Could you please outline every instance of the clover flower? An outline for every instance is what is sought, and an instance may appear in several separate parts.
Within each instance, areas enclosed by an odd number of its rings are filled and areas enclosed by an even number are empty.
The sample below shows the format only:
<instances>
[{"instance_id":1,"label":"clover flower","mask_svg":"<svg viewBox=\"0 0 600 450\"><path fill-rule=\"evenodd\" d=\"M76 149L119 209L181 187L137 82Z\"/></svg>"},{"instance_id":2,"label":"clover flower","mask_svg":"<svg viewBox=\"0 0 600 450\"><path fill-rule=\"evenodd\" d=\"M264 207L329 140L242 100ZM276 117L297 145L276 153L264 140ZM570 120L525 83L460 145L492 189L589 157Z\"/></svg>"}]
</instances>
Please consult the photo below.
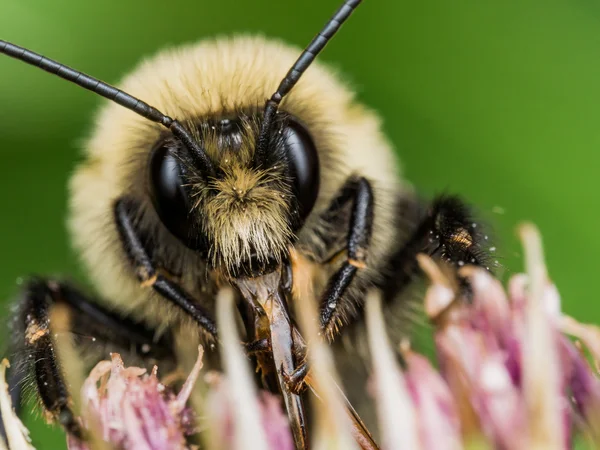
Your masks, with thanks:
<instances>
[{"instance_id":1,"label":"clover flower","mask_svg":"<svg viewBox=\"0 0 600 450\"><path fill-rule=\"evenodd\" d=\"M390 343L384 325L381 300L375 292L366 296L366 321L372 369L372 395L379 422L380 447L384 450L455 450L481 448L506 450L537 449L572 449L576 439L590 444L590 448L600 448L600 328L581 324L561 312L559 292L546 273L540 239L535 228L528 224L519 229L525 248L527 274L514 275L505 288L484 269L466 266L458 271L470 289L457 289L456 275L422 254L418 261L431 282L425 295L424 310L432 324L437 360L433 362L413 351L407 341L396 348ZM191 393L202 372L202 350L189 377L177 394L160 382L156 368L149 374L138 368L126 367L118 354L98 364L84 383L81 393L81 423L93 438L88 445L68 436L69 450L108 448L135 450L193 449L196 441L210 450L246 449L271 450L292 450L294 446L287 419L278 396L256 389L249 364L241 349L235 322L233 292L225 289L217 300L217 319L221 332L222 373L210 372L202 374L207 388L201 411L194 411L187 403ZM320 401L315 402L315 428L311 433L312 448L346 449L370 448L363 442L357 444L355 430L344 409L344 400L329 348L322 342L315 324L316 307L308 276L296 278L295 301L304 301L297 314L309 348L310 388L318 391ZM26 430L12 412L4 378L5 363L0 368L0 407L9 438L9 450L33 450ZM398 350L402 357L402 367L398 362Z\"/></svg>"},{"instance_id":2,"label":"clover flower","mask_svg":"<svg viewBox=\"0 0 600 450\"><path fill-rule=\"evenodd\" d=\"M579 341L586 345L593 360L600 361L600 329L582 325L561 313L559 292L549 279L544 264L540 239L533 226L525 225L520 230L526 253L527 275L515 275L510 279L506 293L500 282L483 269L465 266L458 273L469 282L470 296L458 295L452 279L428 257L420 256L421 266L432 282L426 293L425 310L434 326L434 336L439 372L427 360L406 348L402 349L407 368L402 372L392 359L382 326L383 322L377 298L372 296L367 303L375 379L378 384L375 402L390 405L387 410L380 412L380 424L384 449L410 448L415 450L489 448L512 450L529 449L573 449L575 433L586 438L592 448L600 448L600 381L598 371L588 359ZM388 419L400 405L411 419L400 437L397 423ZM391 370L400 381L401 389L410 402L389 398ZM574 343L566 334L580 339Z\"/></svg>"}]
</instances>

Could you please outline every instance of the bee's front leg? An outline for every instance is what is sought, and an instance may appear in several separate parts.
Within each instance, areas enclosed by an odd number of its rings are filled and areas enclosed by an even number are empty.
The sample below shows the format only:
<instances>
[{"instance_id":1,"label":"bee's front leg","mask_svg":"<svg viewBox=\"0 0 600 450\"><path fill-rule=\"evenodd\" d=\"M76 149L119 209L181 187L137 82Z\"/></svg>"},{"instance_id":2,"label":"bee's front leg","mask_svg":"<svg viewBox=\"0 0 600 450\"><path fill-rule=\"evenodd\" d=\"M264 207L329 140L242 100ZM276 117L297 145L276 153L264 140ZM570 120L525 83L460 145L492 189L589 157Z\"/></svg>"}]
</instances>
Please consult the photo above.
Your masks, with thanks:
<instances>
[{"instance_id":1,"label":"bee's front leg","mask_svg":"<svg viewBox=\"0 0 600 450\"><path fill-rule=\"evenodd\" d=\"M366 268L366 261L372 230L374 197L370 183L365 178L360 178L347 185L346 189L351 188L350 198L352 202L352 209L350 218L349 229L346 240L346 259L330 279L320 302L320 322L323 333L331 338L336 334L341 324L337 319L340 305L344 300L344 295L359 270Z\"/></svg>"},{"instance_id":2,"label":"bee's front leg","mask_svg":"<svg viewBox=\"0 0 600 450\"><path fill-rule=\"evenodd\" d=\"M125 252L142 285L151 288L164 298L180 309L195 321L210 339L217 342L217 328L214 318L188 293L176 282L164 276L152 260L141 240L134 220L140 208L138 202L132 198L122 197L116 201L114 209L115 219L120 238Z\"/></svg>"},{"instance_id":3,"label":"bee's front leg","mask_svg":"<svg viewBox=\"0 0 600 450\"><path fill-rule=\"evenodd\" d=\"M358 271L366 267L366 261L372 230L374 197L370 183L366 179L352 177L347 181L324 214L327 217L335 216L351 202L352 206L345 246L345 260L340 267L330 278L320 301L320 325L322 334L331 338L338 333L342 325L339 319L339 311L344 309L344 304L347 300L344 295L355 277ZM305 361L290 374L286 374L288 388L295 393L299 393L306 389L304 381L309 371L306 358L297 358Z\"/></svg>"}]
</instances>

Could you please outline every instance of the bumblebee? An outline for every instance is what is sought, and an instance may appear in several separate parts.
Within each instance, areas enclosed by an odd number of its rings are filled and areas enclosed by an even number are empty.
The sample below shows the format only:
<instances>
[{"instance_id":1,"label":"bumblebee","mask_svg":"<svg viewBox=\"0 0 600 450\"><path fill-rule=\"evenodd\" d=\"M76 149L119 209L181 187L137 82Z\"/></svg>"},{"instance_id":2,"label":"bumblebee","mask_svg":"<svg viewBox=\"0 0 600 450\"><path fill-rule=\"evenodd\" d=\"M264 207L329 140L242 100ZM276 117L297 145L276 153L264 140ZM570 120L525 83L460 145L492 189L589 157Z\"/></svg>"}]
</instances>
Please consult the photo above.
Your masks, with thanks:
<instances>
[{"instance_id":1,"label":"bumblebee","mask_svg":"<svg viewBox=\"0 0 600 450\"><path fill-rule=\"evenodd\" d=\"M292 365L284 375L272 348L278 337L256 325L258 317L265 314L265 297L278 298L296 333L291 303L295 277L290 255L295 252L320 270L314 271L312 290L319 294L320 327L342 366L342 381L349 397L367 423L374 421L363 391L368 374L350 356L353 339L338 339L362 325L364 296L369 289L380 289L391 321L411 306L405 292L420 276L416 255L423 252L457 266L468 264L485 265L482 238L468 206L455 196L442 196L425 203L403 178L392 146L382 132L378 114L356 100L353 92L329 67L313 61L361 1L346 0L304 51L261 37L244 36L217 39L163 51L142 63L116 88L14 44L0 40L0 52L46 70L110 100L102 108L85 146L85 158L71 178L69 227L74 245L97 291L92 298L68 282L42 278L29 279L17 305L13 330L15 354L23 355L22 373L32 373L44 411L75 437L84 434L71 409L70 396L50 330L49 315L54 305L67 306L74 338L89 364L112 351L127 351L148 364L185 365L182 346L200 340L208 347L208 359L218 366L215 300L224 286L234 287L247 340L246 349L262 370L261 384L284 395L298 449L307 447L303 403L303 379L309 369L304 360L306 350L295 338L287 350ZM394 323L390 329L396 341L408 331ZM92 341L77 336L94 336Z\"/></svg>"}]
</instances>

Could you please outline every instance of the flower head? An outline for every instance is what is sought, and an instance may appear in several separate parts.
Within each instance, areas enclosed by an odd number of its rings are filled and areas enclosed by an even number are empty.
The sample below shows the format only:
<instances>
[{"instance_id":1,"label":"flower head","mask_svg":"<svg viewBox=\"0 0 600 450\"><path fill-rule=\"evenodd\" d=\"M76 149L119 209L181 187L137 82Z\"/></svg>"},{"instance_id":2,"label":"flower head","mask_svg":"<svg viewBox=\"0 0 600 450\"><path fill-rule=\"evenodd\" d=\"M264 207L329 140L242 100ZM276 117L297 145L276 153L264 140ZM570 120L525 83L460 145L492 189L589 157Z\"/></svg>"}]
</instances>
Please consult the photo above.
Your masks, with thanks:
<instances>
[{"instance_id":1,"label":"flower head","mask_svg":"<svg viewBox=\"0 0 600 450\"><path fill-rule=\"evenodd\" d=\"M161 384L157 376L158 370L156 366L150 374L146 374L145 369L125 366L119 354L113 353L110 361L102 361L96 365L82 387L82 422L92 438L101 441L111 443L116 447L126 450L160 450L164 449L185 450L190 448L186 441L186 437L194 432L194 412L185 405L202 366L202 348L193 370L180 392L176 395ZM69 435L69 450L88 450L88 445Z\"/></svg>"},{"instance_id":2,"label":"flower head","mask_svg":"<svg viewBox=\"0 0 600 450\"><path fill-rule=\"evenodd\" d=\"M528 275L515 275L509 282L508 292L485 270L473 267L463 267L458 273L471 286L467 295L454 289L454 283L437 264L427 257L420 257L421 266L433 282L426 293L425 308L434 326L434 337L440 371L436 372L424 358L405 349L406 368L401 379L409 393L416 420L413 435L419 437L414 449L464 448L473 442L485 442L492 448L512 450L529 449L571 449L575 431L584 432L596 445L600 444L599 424L600 412L600 380L597 372L585 357L579 345L571 341L563 332L575 335L588 345L595 358L599 359L600 333L597 328L581 325L561 313L559 292L548 278L543 261L540 239L532 226L524 226L522 231L527 257ZM369 333L379 333L382 321L374 321ZM380 403L391 387L385 386L378 390ZM384 436L388 419L381 421ZM369 312L376 315L377 305ZM375 360L375 369L382 363Z\"/></svg>"},{"instance_id":3,"label":"flower head","mask_svg":"<svg viewBox=\"0 0 600 450\"><path fill-rule=\"evenodd\" d=\"M458 450L479 447L506 450L572 448L576 434L600 448L600 328L579 323L562 313L559 292L547 276L539 236L532 226L520 229L526 252L527 274L513 275L506 288L482 268L464 266L457 272L462 283L456 283L456 275L426 256L419 256L420 265L431 281L425 297L425 311L431 322L437 357L437 365L411 349L406 341L397 349L387 340L379 295L372 293L365 299L372 372L372 391L378 417L381 449ZM140 368L126 367L118 354L98 364L85 381L81 395L82 424L95 442L113 448L142 450L192 449L190 437L201 430L211 438L204 441L210 450L254 448L264 450L292 450L294 446L289 424L278 396L255 389L249 363L240 349L235 323L233 293L227 290L218 295L218 320L221 333L224 373L208 372L204 377L208 389L203 402L205 417L187 404L202 367L202 352L182 389L176 394L158 380L158 368L147 374ZM353 439L360 439L360 422L344 410L346 400L338 385L330 349L319 340L315 319L316 308L305 302L299 317L309 345L309 361L314 367L307 383L320 399L314 402L316 425L310 436L313 448L353 449ZM32 450L25 429L11 411L2 365L0 369L0 406L9 438L9 450ZM70 450L88 450L89 445L68 436ZM307 301L314 296L308 288L298 293ZM305 287L311 283L299 277L294 282ZM403 358L403 366L398 365L398 350ZM371 449L366 439L360 446Z\"/></svg>"}]
</instances>

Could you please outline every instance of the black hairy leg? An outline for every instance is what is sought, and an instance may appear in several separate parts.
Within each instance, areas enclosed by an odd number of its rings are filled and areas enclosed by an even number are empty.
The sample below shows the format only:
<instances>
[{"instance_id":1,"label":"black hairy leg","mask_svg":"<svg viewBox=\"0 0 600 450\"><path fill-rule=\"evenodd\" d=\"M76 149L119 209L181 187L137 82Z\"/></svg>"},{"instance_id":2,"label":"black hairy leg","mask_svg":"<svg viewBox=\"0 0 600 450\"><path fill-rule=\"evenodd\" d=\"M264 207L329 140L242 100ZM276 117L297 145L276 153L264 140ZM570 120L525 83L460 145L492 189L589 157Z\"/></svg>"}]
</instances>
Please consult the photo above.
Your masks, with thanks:
<instances>
[{"instance_id":1,"label":"black hairy leg","mask_svg":"<svg viewBox=\"0 0 600 450\"><path fill-rule=\"evenodd\" d=\"M206 334L214 340L217 340L217 329L215 321L208 312L175 282L165 277L155 265L143 244L135 224L135 218L139 211L139 206L135 200L127 197L122 197L115 202L114 213L118 231L126 254L135 271L138 278L142 285L150 286L161 296L182 310L196 322Z\"/></svg>"},{"instance_id":2,"label":"black hairy leg","mask_svg":"<svg viewBox=\"0 0 600 450\"><path fill-rule=\"evenodd\" d=\"M51 419L60 424L66 431L75 436L82 437L82 430L71 408L71 397L55 347L56 343L51 328L50 317L53 306L64 305L69 313L68 332L72 334L74 344L79 351L88 343L86 353L91 352L89 346L108 348L112 351L130 352L151 363L172 359L172 343L168 335L158 338L155 332L143 325L108 311L68 284L55 281L36 278L28 281L18 304L13 327L12 351L15 359L9 373L9 383L15 406L18 410L21 402L20 397L21 386L15 382L28 376L32 377L40 400Z\"/></svg>"},{"instance_id":3,"label":"black hairy leg","mask_svg":"<svg viewBox=\"0 0 600 450\"><path fill-rule=\"evenodd\" d=\"M358 270L366 267L366 258L372 230L373 210L373 193L369 182L363 178L349 179L346 183L326 214L344 207L348 202L352 201L352 207L349 224L349 228L346 240L346 259L341 266L332 276L327 284L325 291L321 297L320 314L321 329L328 335L334 334L339 324L335 321L336 313L346 291L352 282Z\"/></svg>"},{"instance_id":4,"label":"black hairy leg","mask_svg":"<svg viewBox=\"0 0 600 450\"><path fill-rule=\"evenodd\" d=\"M340 309L346 300L344 295L354 279L358 271L366 267L366 259L372 231L373 209L374 198L370 183L364 178L351 177L346 182L322 216L323 220L330 221L340 217L344 208L351 204L348 232L345 239L345 259L340 268L331 276L321 297L319 310L320 318L320 328L324 335L331 337L339 332L340 323L336 318ZM288 387L292 392L299 393L305 388L304 381L308 372L308 366L306 361L297 367L295 371L287 376Z\"/></svg>"},{"instance_id":5,"label":"black hairy leg","mask_svg":"<svg viewBox=\"0 0 600 450\"><path fill-rule=\"evenodd\" d=\"M420 253L426 254L451 266L457 268L467 265L481 266L489 269L488 263L489 255L482 249L481 245L485 238L477 221L473 218L470 208L459 198L455 196L440 196L435 198L422 216L417 226L405 244L390 258L382 281L379 286L382 290L384 302L388 303L393 301L422 273L416 257ZM468 286L464 284L464 288L468 290Z\"/></svg>"}]
</instances>

